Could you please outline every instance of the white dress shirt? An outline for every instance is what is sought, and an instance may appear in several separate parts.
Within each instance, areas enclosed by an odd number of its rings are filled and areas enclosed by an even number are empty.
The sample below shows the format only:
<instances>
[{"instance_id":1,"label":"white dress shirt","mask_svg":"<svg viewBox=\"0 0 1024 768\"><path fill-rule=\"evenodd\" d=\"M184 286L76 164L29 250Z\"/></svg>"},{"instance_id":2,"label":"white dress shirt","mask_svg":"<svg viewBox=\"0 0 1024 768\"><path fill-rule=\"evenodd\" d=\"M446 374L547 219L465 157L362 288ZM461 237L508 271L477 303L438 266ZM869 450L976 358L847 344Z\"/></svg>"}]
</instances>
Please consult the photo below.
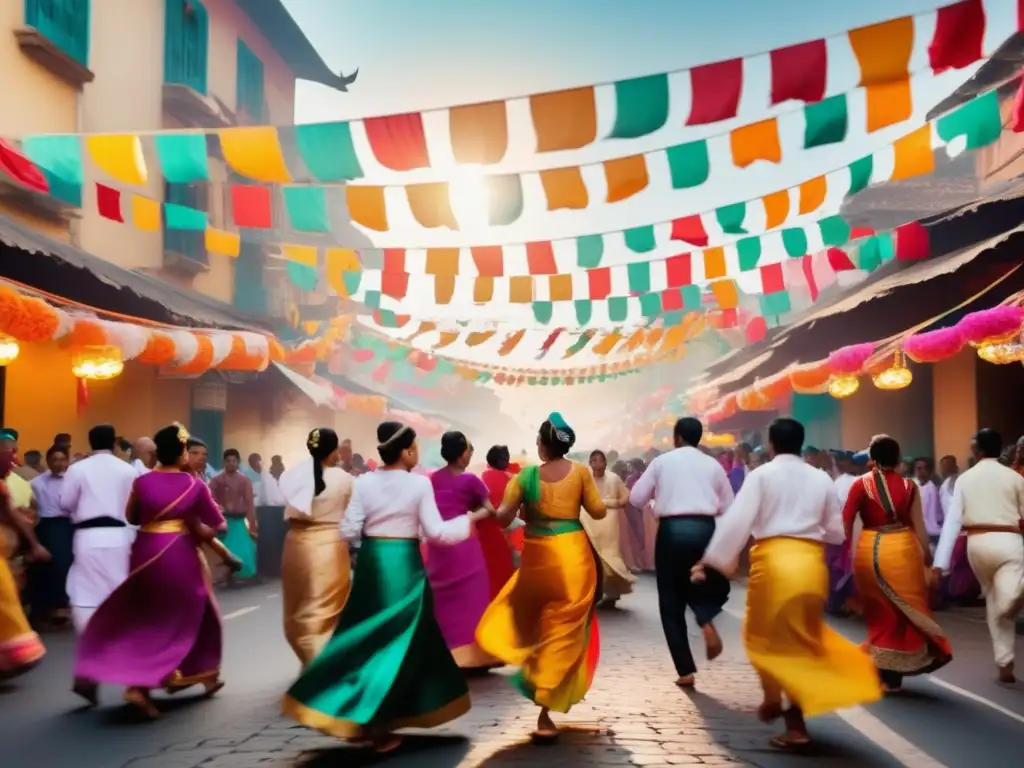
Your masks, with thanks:
<instances>
[{"instance_id":1,"label":"white dress shirt","mask_svg":"<svg viewBox=\"0 0 1024 768\"><path fill-rule=\"evenodd\" d=\"M940 507L942 512L943 520L949 515L952 508L953 496L955 484L959 474L950 476L944 479L939 489Z\"/></svg>"},{"instance_id":2,"label":"white dress shirt","mask_svg":"<svg viewBox=\"0 0 1024 768\"><path fill-rule=\"evenodd\" d=\"M135 470L138 476L141 476L151 471L142 461L141 459L135 458L131 463L131 465Z\"/></svg>"},{"instance_id":3,"label":"white dress shirt","mask_svg":"<svg viewBox=\"0 0 1024 768\"><path fill-rule=\"evenodd\" d=\"M261 475L261 482L262 500L265 505L270 506L287 506L287 501L280 488L279 481L268 471L264 470Z\"/></svg>"},{"instance_id":4,"label":"white dress shirt","mask_svg":"<svg viewBox=\"0 0 1024 768\"><path fill-rule=\"evenodd\" d=\"M642 510L654 497L654 512L657 517L688 516L715 516L723 513L733 501L734 495L726 472L718 461L691 446L683 446L655 458L632 488L629 501L632 506Z\"/></svg>"},{"instance_id":5,"label":"white dress shirt","mask_svg":"<svg viewBox=\"0 0 1024 768\"><path fill-rule=\"evenodd\" d=\"M950 510L944 521L940 538L933 563L934 567L946 570L950 568L953 549L962 527L981 526L998 526L1017 527L1024 518L1024 478L1014 470L1004 466L995 459L983 459L959 476L955 486Z\"/></svg>"},{"instance_id":6,"label":"white dress shirt","mask_svg":"<svg viewBox=\"0 0 1024 768\"><path fill-rule=\"evenodd\" d=\"M30 484L37 502L39 518L53 518L68 517L67 511L62 508L60 499L64 481L64 475L56 476L48 471L31 480Z\"/></svg>"},{"instance_id":7,"label":"white dress shirt","mask_svg":"<svg viewBox=\"0 0 1024 768\"><path fill-rule=\"evenodd\" d=\"M340 527L342 539L354 540L363 537L404 538L419 538L422 530L423 537L441 544L454 544L469 538L472 529L468 515L461 515L447 521L443 520L437 507L432 484L429 477L399 470L379 470L357 478L350 502Z\"/></svg>"},{"instance_id":8,"label":"white dress shirt","mask_svg":"<svg viewBox=\"0 0 1024 768\"><path fill-rule=\"evenodd\" d=\"M854 475L846 473L838 475L834 481L835 488L841 509L844 507L851 490L857 479Z\"/></svg>"},{"instance_id":9,"label":"white dress shirt","mask_svg":"<svg viewBox=\"0 0 1024 768\"><path fill-rule=\"evenodd\" d=\"M97 452L69 466L67 470L60 498L61 507L69 513L73 523L80 523L97 517L109 517L124 521L127 503L138 471L128 463L116 457L111 452Z\"/></svg>"},{"instance_id":10,"label":"white dress shirt","mask_svg":"<svg viewBox=\"0 0 1024 768\"><path fill-rule=\"evenodd\" d=\"M715 531L702 561L717 570L728 572L751 536L756 540L778 537L797 538L829 544L843 544L845 536L841 509L833 480L824 472L805 463L800 456L782 454L751 472L732 505L717 523Z\"/></svg>"}]
</instances>

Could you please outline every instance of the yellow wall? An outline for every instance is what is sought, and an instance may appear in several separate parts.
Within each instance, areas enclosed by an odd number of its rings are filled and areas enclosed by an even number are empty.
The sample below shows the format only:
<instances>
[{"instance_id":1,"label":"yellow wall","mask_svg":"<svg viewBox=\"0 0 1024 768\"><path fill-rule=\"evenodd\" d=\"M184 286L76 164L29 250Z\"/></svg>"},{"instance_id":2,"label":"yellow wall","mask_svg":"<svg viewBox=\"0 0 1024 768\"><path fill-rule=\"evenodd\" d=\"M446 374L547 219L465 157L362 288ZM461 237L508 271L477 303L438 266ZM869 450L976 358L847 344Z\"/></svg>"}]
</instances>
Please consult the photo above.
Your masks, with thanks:
<instances>
[{"instance_id":1,"label":"yellow wall","mask_svg":"<svg viewBox=\"0 0 1024 768\"><path fill-rule=\"evenodd\" d=\"M840 415L842 434L842 445L852 450L866 449L871 438L878 434L887 434L898 440L905 455L931 455L934 449L932 430L932 377L931 366L917 365L913 367L914 381L907 389L896 391L883 391L876 388L867 377L862 378L860 390L852 396L841 401Z\"/></svg>"},{"instance_id":2,"label":"yellow wall","mask_svg":"<svg viewBox=\"0 0 1024 768\"><path fill-rule=\"evenodd\" d=\"M27 344L22 346L20 356L6 368L5 423L20 431L20 446L22 451L34 449L46 451L56 433L67 432L72 435L75 450L87 450L86 433L91 426L101 423L112 423L119 433L132 440L141 435L151 435L156 429L173 421L187 421L190 401L190 381L157 378L155 366L128 363L122 376L114 380L88 383L88 404L82 416L78 414L75 378L71 374L71 353L56 344Z\"/></svg>"},{"instance_id":3,"label":"yellow wall","mask_svg":"<svg viewBox=\"0 0 1024 768\"><path fill-rule=\"evenodd\" d=\"M933 426L936 458L951 454L959 459L961 466L965 466L971 440L979 428L978 424L976 371L977 357L973 349L966 349L956 356L932 366L933 378Z\"/></svg>"}]
</instances>

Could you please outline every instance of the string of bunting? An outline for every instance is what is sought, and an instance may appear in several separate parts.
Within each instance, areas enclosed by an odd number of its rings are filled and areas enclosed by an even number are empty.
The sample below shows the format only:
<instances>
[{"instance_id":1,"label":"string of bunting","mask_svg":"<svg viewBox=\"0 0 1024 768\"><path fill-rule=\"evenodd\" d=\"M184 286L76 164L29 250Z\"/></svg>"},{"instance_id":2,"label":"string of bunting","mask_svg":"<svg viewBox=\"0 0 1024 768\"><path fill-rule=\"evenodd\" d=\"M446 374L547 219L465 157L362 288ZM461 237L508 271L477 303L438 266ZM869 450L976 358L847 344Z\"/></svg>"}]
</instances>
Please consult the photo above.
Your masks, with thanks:
<instances>
[{"instance_id":1,"label":"string of bunting","mask_svg":"<svg viewBox=\"0 0 1024 768\"><path fill-rule=\"evenodd\" d=\"M480 177L479 182L487 197L487 224L492 227L510 226L520 219L533 195L525 195L526 188L539 187L546 211L587 209L593 201L585 175L591 179L591 186L604 187L603 201L612 204L623 201L648 188L652 178L663 181L673 190L692 189L706 183L712 174L708 139L702 139L655 152L607 161L601 165L603 180L587 166L570 166L539 171L534 185L529 175L509 174ZM406 206L413 220L423 228L460 230L448 182L431 182L398 187L360 185L334 189L318 186L285 186L279 191L292 228L300 232L321 233L331 231L330 211L341 208L332 199L341 195L352 222L373 233L389 231L398 206ZM44 136L25 138L21 148L27 158L41 168L54 195L80 206L83 177L81 156L59 146L76 137ZM275 228L275 189L262 184L233 184L229 187L233 225L244 228L269 230ZM730 140L736 166L744 168L758 161L782 162L777 117L734 130ZM96 203L101 216L121 223L129 218L141 229L157 229L161 223L161 205L140 194L124 200L120 190L101 183L96 184ZM162 208L162 220L167 230L204 231L210 226L207 213L176 202L164 202ZM911 145L896 142L898 174L915 175L925 172L916 168ZM792 215L814 204L816 195L827 194L827 185L820 181L805 191L809 199L799 201ZM969 126L983 138L992 120L988 111L979 109L974 121L984 118L990 122ZM738 234L734 219L718 217L718 224L724 234ZM625 231L644 248L645 228ZM774 216L791 216L790 204L783 211L778 199ZM650 173L650 163L657 157L667 168ZM734 207L726 206L719 210L727 217L737 215ZM828 118L825 123L832 125L836 119ZM132 153L142 158L138 147ZM597 243L586 243L591 251Z\"/></svg>"},{"instance_id":2,"label":"string of bunting","mask_svg":"<svg viewBox=\"0 0 1024 768\"><path fill-rule=\"evenodd\" d=\"M685 114L685 126L701 126L737 118L743 98L754 98L745 85L745 71L770 69L770 93L758 95L759 103L774 106L793 101L806 103L807 145L841 142L846 129L846 96L835 84L846 84L847 69L829 66L833 60L855 59L857 66L850 85L865 89L868 132L909 119L913 111L910 82L913 70L937 73L969 66L985 57L990 18L1002 31L999 41L1022 28L1021 13L1015 0L964 0L920 15L896 18L852 30L837 36L799 43L762 54L710 63L689 69L617 81L608 85L615 111L608 139L636 139L667 127L672 113ZM304 178L333 183L362 179L368 159L357 152L355 136L368 146L375 162L390 171L402 172L432 167L431 153L422 112L283 128L260 126L216 130L223 156L235 171L256 182L285 183ZM457 163L490 165L500 162L507 156L513 127L510 115L517 100L526 103L538 153L581 149L599 140L598 85L438 110L447 113L450 155ZM207 134L178 131L155 134L156 155L167 182L186 184L210 180ZM88 154L109 175L127 184L144 184L148 176L139 134L87 136L85 142ZM79 136L49 136L26 141L29 157L70 182L81 173L82 148ZM774 119L736 130L730 137L734 161L739 167L780 151ZM548 178L559 190L548 203L557 207L581 207L578 184L569 185L567 168ZM616 194L624 194L640 182L640 156L612 162L611 171L623 178ZM293 146L298 157L289 162L283 147ZM696 171L690 169L686 183L693 185ZM692 146L686 156L695 158L698 149Z\"/></svg>"}]
</instances>

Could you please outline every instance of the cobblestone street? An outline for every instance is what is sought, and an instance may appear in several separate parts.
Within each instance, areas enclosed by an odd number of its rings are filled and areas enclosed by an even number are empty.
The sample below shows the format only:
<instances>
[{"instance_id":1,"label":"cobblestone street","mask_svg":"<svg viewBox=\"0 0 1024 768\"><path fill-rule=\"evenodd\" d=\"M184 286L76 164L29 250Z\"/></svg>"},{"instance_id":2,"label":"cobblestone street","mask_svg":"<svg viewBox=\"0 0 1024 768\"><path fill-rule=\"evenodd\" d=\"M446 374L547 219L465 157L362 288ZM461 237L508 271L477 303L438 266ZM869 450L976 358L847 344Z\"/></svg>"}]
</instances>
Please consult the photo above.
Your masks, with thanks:
<instances>
[{"instance_id":1,"label":"cobblestone street","mask_svg":"<svg viewBox=\"0 0 1024 768\"><path fill-rule=\"evenodd\" d=\"M700 670L696 692L678 690L658 621L653 579L644 578L618 611L602 612L602 657L594 687L585 703L557 721L569 728L556 746L535 746L529 740L537 709L519 697L500 673L472 681L473 710L448 727L424 734L412 733L386 763L395 767L437 768L520 765L601 766L738 765L771 767L798 764L821 766L969 766L975 749L986 747L986 768L1015 765L1014 748L1024 747L1024 711L1020 691L1009 690L1005 714L951 693L931 682L914 683L908 698L849 713L812 720L812 733L819 743L805 755L780 754L767 745L774 728L757 723L753 713L760 699L756 677L743 658L738 634L743 592L739 587L719 625L728 648L722 658ZM70 638L59 637L45 666L1 697L6 712L22 699L27 707L3 719L3 737L34 757L33 764L82 768L283 768L287 766L362 766L381 759L292 724L277 713L280 695L295 673L295 662L281 637L279 603L273 586L227 593L224 600L229 651L224 692L212 702L178 699L161 701L165 716L156 723L135 723L118 703L117 691L106 692L109 705L94 713L67 715L74 703L56 669L70 672ZM957 621L967 634L958 646L978 657L974 677L981 684L990 676L984 627L971 619ZM944 743L941 724L971 724L956 742Z\"/></svg>"}]
</instances>

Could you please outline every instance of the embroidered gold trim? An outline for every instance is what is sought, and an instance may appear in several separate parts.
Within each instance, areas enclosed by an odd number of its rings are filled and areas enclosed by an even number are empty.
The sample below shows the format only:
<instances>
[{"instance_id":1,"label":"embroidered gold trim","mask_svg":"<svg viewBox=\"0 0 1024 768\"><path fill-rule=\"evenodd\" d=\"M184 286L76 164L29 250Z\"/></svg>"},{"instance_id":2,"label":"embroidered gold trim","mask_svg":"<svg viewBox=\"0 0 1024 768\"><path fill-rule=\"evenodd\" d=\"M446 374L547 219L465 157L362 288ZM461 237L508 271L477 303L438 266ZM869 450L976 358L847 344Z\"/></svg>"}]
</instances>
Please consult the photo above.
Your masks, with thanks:
<instances>
[{"instance_id":1,"label":"embroidered gold trim","mask_svg":"<svg viewBox=\"0 0 1024 768\"><path fill-rule=\"evenodd\" d=\"M286 694L282 704L282 713L294 719L301 724L337 738L349 740L362 738L368 728L390 732L407 728L432 728L454 720L470 710L470 694L464 694L441 708L427 714L380 724L360 724L352 721L336 718L306 706Z\"/></svg>"}]
</instances>

